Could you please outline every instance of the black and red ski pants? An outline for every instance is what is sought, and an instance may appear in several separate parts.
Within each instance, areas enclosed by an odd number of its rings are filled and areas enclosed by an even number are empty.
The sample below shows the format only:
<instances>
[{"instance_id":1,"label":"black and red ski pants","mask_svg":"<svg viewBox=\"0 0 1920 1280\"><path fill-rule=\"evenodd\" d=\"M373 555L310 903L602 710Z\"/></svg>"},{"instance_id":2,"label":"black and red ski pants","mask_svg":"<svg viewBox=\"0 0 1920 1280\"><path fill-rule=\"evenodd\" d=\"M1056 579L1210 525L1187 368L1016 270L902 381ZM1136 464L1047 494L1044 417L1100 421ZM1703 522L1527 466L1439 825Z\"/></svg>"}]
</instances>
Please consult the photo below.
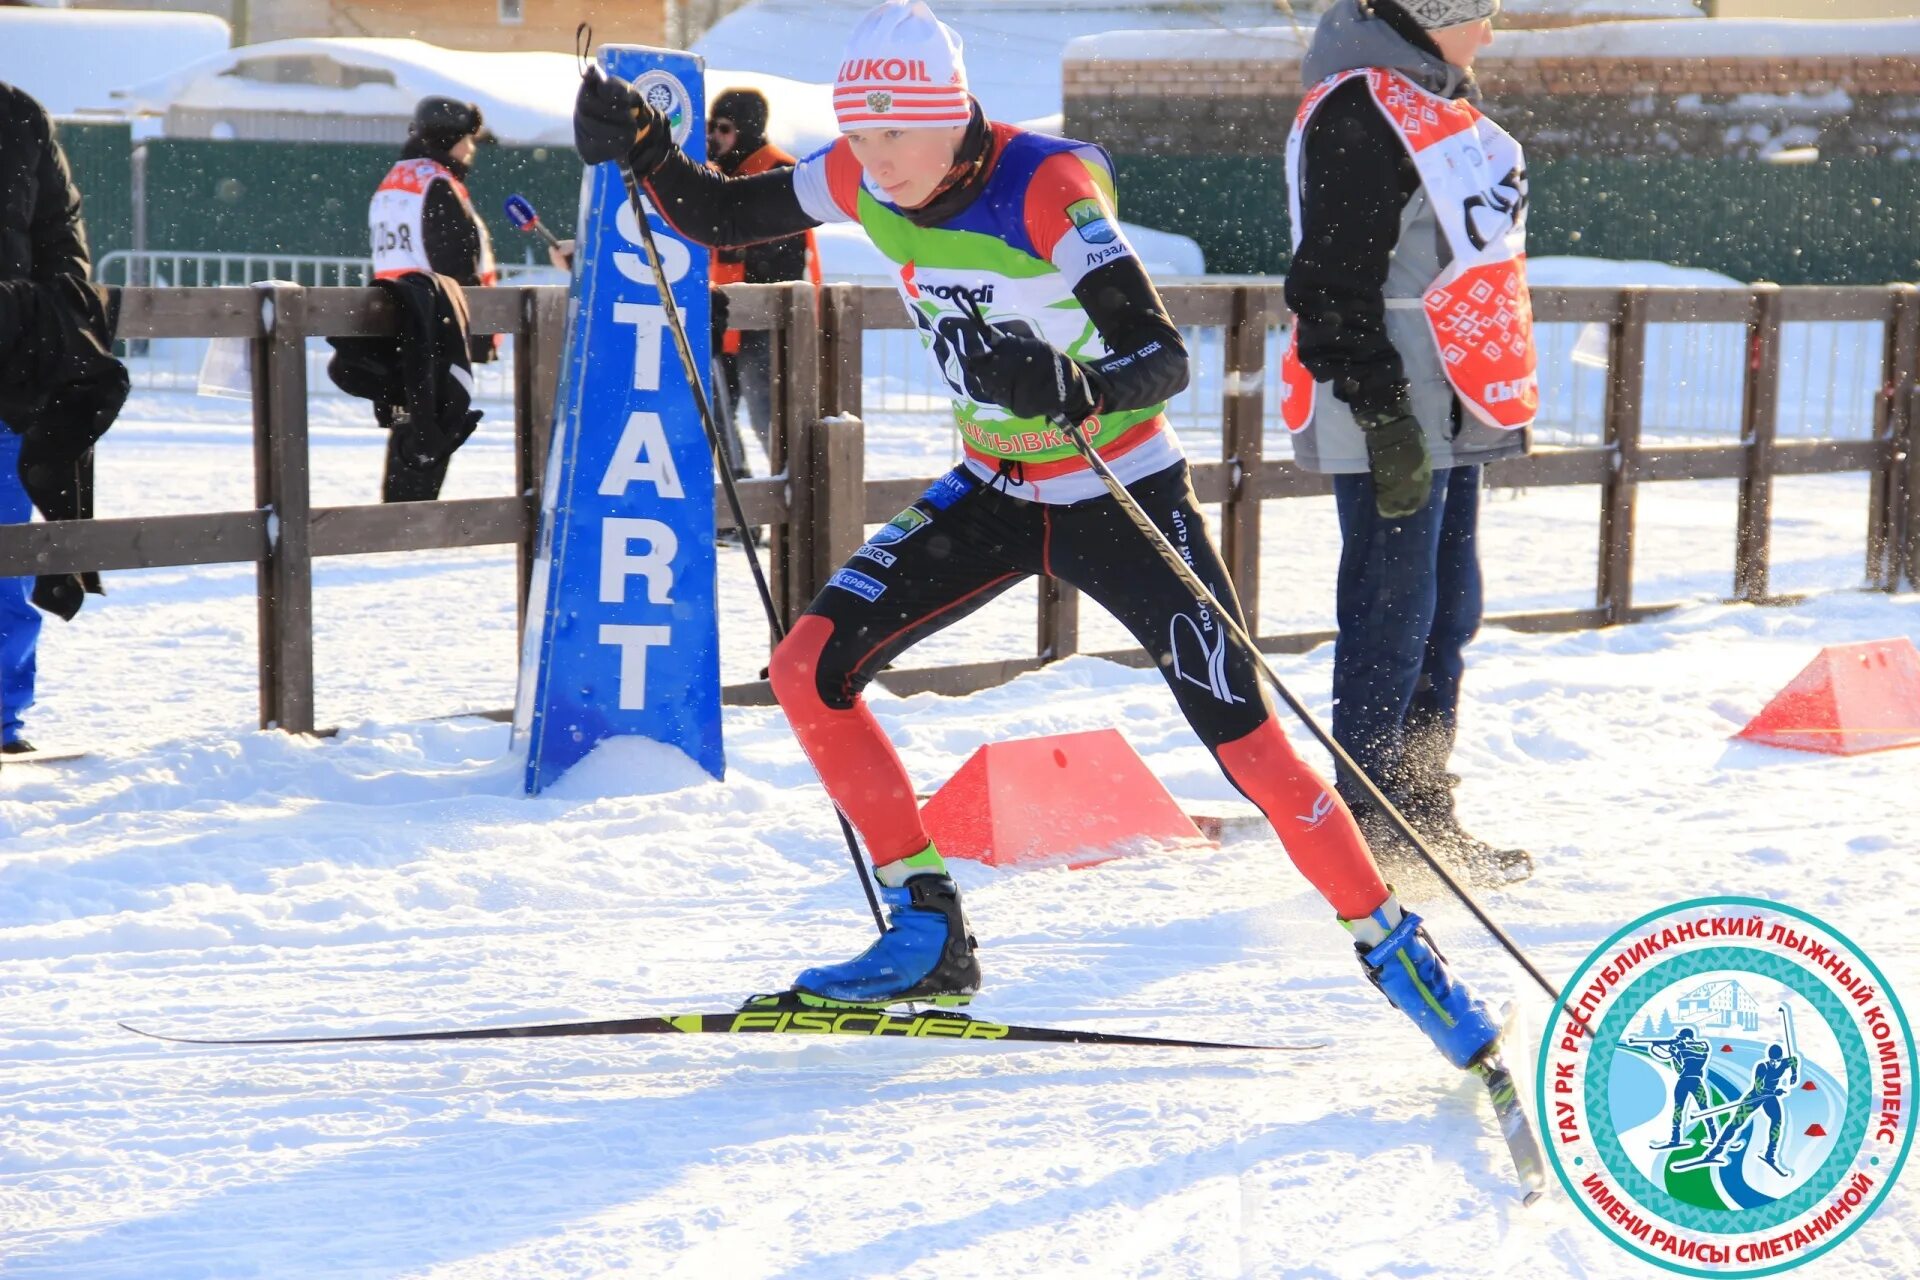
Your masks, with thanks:
<instances>
[{"instance_id":1,"label":"black and red ski pants","mask_svg":"<svg viewBox=\"0 0 1920 1280\"><path fill-rule=\"evenodd\" d=\"M1048 574L1070 584L1112 613L1153 657L1192 728L1236 788L1265 813L1294 862L1344 919L1361 918L1381 905L1389 892L1345 804L1295 752L1279 724L1253 661L1160 558L1109 494L1071 504L1044 504L1012 497L959 466L866 542L825 587L773 656L771 687L830 792L862 835L876 866L911 856L929 844L908 773L860 694L875 673L915 643L963 619L1031 575ZM1200 514L1183 461L1133 483L1128 490L1221 602L1238 611L1238 600Z\"/></svg>"}]
</instances>

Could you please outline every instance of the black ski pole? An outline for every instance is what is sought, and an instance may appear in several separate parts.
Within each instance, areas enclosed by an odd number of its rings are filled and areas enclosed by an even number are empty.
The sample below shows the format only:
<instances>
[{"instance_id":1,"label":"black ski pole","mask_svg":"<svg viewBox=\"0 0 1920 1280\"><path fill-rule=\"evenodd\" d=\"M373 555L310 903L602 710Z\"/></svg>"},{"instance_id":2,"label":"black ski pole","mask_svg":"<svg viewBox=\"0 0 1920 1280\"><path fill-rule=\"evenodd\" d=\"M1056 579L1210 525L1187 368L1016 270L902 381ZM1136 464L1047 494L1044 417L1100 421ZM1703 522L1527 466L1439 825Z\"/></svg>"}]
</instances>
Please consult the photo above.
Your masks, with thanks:
<instances>
[{"instance_id":1,"label":"black ski pole","mask_svg":"<svg viewBox=\"0 0 1920 1280\"><path fill-rule=\"evenodd\" d=\"M620 161L619 168L666 319L722 483L723 489L775 641L785 640L786 630L773 600L749 530L731 470L691 348L670 289L648 219L641 187L629 167ZM874 885L850 821L835 801L834 810L878 930L884 935L886 927Z\"/></svg>"},{"instance_id":2,"label":"black ski pole","mask_svg":"<svg viewBox=\"0 0 1920 1280\"><path fill-rule=\"evenodd\" d=\"M1360 779L1371 801L1377 804L1441 880L1528 975L1557 1002L1562 992L1442 863L1382 791L1276 675L1234 613L1223 606L1116 477L1079 426L1057 417L1052 424L1061 427L1069 442L1096 473L1127 516L1198 601L1212 611L1297 718L1338 763ZM999 335L971 299L959 293L959 302L968 312L983 341L990 346Z\"/></svg>"}]
</instances>

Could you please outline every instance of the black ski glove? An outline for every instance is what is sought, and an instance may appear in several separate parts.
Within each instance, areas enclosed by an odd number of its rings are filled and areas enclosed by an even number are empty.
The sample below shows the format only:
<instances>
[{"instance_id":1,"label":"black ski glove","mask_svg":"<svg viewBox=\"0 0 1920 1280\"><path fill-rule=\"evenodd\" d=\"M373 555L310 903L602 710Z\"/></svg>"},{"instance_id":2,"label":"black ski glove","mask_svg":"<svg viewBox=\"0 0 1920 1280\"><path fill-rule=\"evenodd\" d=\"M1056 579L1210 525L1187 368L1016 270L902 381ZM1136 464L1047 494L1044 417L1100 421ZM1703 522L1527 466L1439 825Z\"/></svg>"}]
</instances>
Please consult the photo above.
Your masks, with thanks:
<instances>
[{"instance_id":1,"label":"black ski glove","mask_svg":"<svg viewBox=\"0 0 1920 1280\"><path fill-rule=\"evenodd\" d=\"M1099 398L1084 367L1040 338L1007 333L991 326L976 309L971 312L976 337L984 349L969 350L962 358L970 394L978 401L1000 405L1018 418L1062 419L1076 426L1099 410Z\"/></svg>"},{"instance_id":2,"label":"black ski glove","mask_svg":"<svg viewBox=\"0 0 1920 1280\"><path fill-rule=\"evenodd\" d=\"M1423 428L1404 403L1392 409L1381 411L1354 411L1354 418L1363 430L1375 489L1376 509L1384 519L1400 519L1413 515L1429 501L1432 485L1431 459Z\"/></svg>"},{"instance_id":3,"label":"black ski glove","mask_svg":"<svg viewBox=\"0 0 1920 1280\"><path fill-rule=\"evenodd\" d=\"M597 66L589 66L577 94L574 121L576 149L588 165L625 160L638 178L645 178L664 161L673 146L668 119L622 78L605 75Z\"/></svg>"}]
</instances>

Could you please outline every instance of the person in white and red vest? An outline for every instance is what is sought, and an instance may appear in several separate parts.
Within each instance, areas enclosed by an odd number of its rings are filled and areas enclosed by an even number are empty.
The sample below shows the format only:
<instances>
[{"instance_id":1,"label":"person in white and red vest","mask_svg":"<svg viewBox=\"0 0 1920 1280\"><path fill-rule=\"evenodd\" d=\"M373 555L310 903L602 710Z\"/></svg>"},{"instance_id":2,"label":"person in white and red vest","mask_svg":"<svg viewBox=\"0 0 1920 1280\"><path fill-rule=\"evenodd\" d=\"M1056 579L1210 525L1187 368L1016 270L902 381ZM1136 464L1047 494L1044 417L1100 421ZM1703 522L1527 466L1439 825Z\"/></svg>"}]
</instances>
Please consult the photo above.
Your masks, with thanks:
<instances>
[{"instance_id":1,"label":"person in white and red vest","mask_svg":"<svg viewBox=\"0 0 1920 1280\"><path fill-rule=\"evenodd\" d=\"M1498 0L1337 0L1317 26L1301 72L1307 91L1286 149L1294 254L1284 290L1297 324L1283 363L1283 409L1299 466L1332 476L1341 530L1331 733L1441 856L1482 884L1501 884L1530 874L1531 860L1523 850L1496 848L1465 831L1455 814L1451 762L1466 647L1481 622L1482 588L1476 540L1482 464L1526 452L1538 396L1524 245L1527 181L1520 145L1479 110L1471 64L1490 39ZM1390 868L1414 865L1413 851L1353 776L1337 783L1374 851Z\"/></svg>"},{"instance_id":2,"label":"person in white and red vest","mask_svg":"<svg viewBox=\"0 0 1920 1280\"><path fill-rule=\"evenodd\" d=\"M478 106L440 95L419 100L402 153L371 198L368 217L376 284L393 296L404 317L398 339L336 339L331 375L344 390L373 400L378 421L390 433L382 498L386 501L422 501L437 498L453 453L467 439L481 414L470 408L471 365L495 359L496 338L469 336L464 288L494 285L498 273L487 227L474 208L465 181L479 144L493 140Z\"/></svg>"}]
</instances>

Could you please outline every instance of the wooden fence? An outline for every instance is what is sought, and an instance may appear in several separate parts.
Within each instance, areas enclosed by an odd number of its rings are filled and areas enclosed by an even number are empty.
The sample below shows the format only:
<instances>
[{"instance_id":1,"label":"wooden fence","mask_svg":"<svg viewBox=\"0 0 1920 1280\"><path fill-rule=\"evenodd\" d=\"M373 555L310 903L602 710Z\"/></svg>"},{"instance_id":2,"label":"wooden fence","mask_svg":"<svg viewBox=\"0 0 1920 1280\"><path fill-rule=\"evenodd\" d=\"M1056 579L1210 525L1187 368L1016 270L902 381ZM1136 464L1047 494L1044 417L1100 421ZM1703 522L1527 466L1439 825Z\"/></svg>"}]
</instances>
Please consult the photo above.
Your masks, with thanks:
<instances>
[{"instance_id":1,"label":"wooden fence","mask_svg":"<svg viewBox=\"0 0 1920 1280\"><path fill-rule=\"evenodd\" d=\"M1718 478L1739 480L1734 597L1768 603L1773 480L1781 476L1864 471L1873 477L1865 524L1868 584L1887 591L1920 580L1920 452L1911 448L1920 411L1920 298L1913 288L1756 288L1745 290L1566 288L1535 290L1537 320L1600 323L1609 329L1610 374L1602 445L1544 449L1488 467L1491 487L1598 486L1602 506L1592 607L1489 616L1489 624L1542 632L1626 623L1675 606L1636 602L1633 590L1635 498L1640 484ZM306 338L391 333L396 319L377 291L265 285L249 288L124 290L120 338L245 337L254 344L255 510L0 527L0 576L245 562L257 565L261 725L313 732L312 558L322 556L498 544L518 547L521 609L532 566L541 479L565 326L566 294L557 288L499 288L469 294L474 331L515 335L516 493L513 497L314 509L308 499ZM739 484L748 523L771 527L771 579L777 604L791 622L874 525L909 504L935 477L867 481L863 463L861 337L866 330L910 325L891 290L853 285L736 286L728 290L734 326L774 332L775 416L770 446L774 475ZM1164 294L1179 324L1222 327L1226 335L1221 457L1191 463L1199 501L1218 504L1221 548L1249 617L1257 620L1263 503L1331 492L1330 481L1263 454L1266 332L1284 316L1278 282L1171 285ZM1749 357L1738 444L1649 445L1640 434L1647 326L1663 322L1744 323ZM1774 433L1785 322L1864 321L1884 325L1883 378L1867 440L1783 441ZM1034 652L978 664L884 671L880 682L899 693L980 689L1079 651L1078 594L1050 579L1041 583ZM1259 636L1266 652L1301 652L1332 637L1328 631ZM727 687L729 702L766 702L764 681ZM1129 649L1099 655L1140 665L1146 657ZM718 528L732 527L724 503L716 501Z\"/></svg>"}]
</instances>

